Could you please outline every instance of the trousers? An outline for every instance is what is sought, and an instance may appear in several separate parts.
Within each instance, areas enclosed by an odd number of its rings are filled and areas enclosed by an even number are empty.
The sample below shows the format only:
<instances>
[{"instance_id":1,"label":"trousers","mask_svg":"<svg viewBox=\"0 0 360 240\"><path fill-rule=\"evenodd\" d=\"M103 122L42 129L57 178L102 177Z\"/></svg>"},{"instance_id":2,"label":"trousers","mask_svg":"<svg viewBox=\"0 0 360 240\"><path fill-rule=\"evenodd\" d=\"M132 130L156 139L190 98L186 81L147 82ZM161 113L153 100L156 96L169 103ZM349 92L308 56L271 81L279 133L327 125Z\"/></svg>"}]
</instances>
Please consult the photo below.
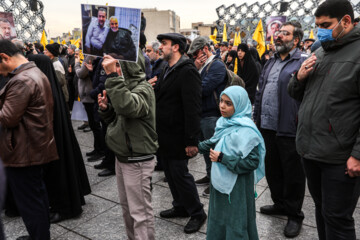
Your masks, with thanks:
<instances>
[{"instance_id":1,"label":"trousers","mask_svg":"<svg viewBox=\"0 0 360 240\"><path fill-rule=\"evenodd\" d=\"M310 193L315 203L316 221L319 238L321 240L356 240L355 225L353 215L360 193L360 177L352 178L345 174L346 164L341 164L333 165L306 159L303 159L306 176Z\"/></svg>"},{"instance_id":2,"label":"trousers","mask_svg":"<svg viewBox=\"0 0 360 240\"><path fill-rule=\"evenodd\" d=\"M12 191L15 202L29 234L32 239L41 240L50 240L50 231L49 208L47 192L43 179L43 166L39 165L38 166L20 167L7 167L6 170L8 182Z\"/></svg>"},{"instance_id":3,"label":"trousers","mask_svg":"<svg viewBox=\"0 0 360 240\"><path fill-rule=\"evenodd\" d=\"M203 205L200 201L198 193L193 176L189 172L187 165L189 160L174 160L163 158L163 166L165 175L168 181L169 186L173 199L172 203L175 209L181 211L186 212L192 217L199 217L204 215Z\"/></svg>"},{"instance_id":4,"label":"trousers","mask_svg":"<svg viewBox=\"0 0 360 240\"><path fill-rule=\"evenodd\" d=\"M301 210L305 194L305 188L306 184L304 168L299 155L296 150L295 139L294 137L288 137L276 136L276 131L260 129L264 139L266 148L265 165L265 174L270 190L272 199L275 205L286 212L288 217L296 221L301 221L304 219L304 215Z\"/></svg>"},{"instance_id":5,"label":"trousers","mask_svg":"<svg viewBox=\"0 0 360 240\"><path fill-rule=\"evenodd\" d=\"M151 203L151 195L150 184L155 165L155 159L147 161L132 163L122 163L116 160L115 167L120 203L126 228L127 235L130 240L155 240L154 219L154 215Z\"/></svg>"},{"instance_id":6,"label":"trousers","mask_svg":"<svg viewBox=\"0 0 360 240\"><path fill-rule=\"evenodd\" d=\"M210 139L214 134L216 125L216 123L219 117L213 116L211 117L206 117L201 119L200 124L202 135L202 141ZM202 157L204 157L206 165L206 169L207 175L210 179L211 169L211 161L208 154L207 156L206 154Z\"/></svg>"}]
</instances>

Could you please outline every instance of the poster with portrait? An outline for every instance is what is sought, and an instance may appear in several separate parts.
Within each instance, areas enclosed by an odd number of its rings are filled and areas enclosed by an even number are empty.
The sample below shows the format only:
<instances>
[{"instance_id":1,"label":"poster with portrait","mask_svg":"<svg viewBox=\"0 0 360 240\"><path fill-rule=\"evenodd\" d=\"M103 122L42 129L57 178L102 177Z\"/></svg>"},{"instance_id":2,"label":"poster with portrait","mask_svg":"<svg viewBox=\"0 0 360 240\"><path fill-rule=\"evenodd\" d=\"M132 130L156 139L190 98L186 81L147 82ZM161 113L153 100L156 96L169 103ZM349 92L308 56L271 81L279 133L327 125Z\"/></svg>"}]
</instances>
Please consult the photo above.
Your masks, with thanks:
<instances>
[{"instance_id":1,"label":"poster with portrait","mask_svg":"<svg viewBox=\"0 0 360 240\"><path fill-rule=\"evenodd\" d=\"M0 39L4 39L11 40L17 37L15 27L14 21L13 14L8 12L0 12Z\"/></svg>"},{"instance_id":2,"label":"poster with portrait","mask_svg":"<svg viewBox=\"0 0 360 240\"><path fill-rule=\"evenodd\" d=\"M99 56L110 55L115 58L124 61L137 62L140 35L141 13L140 9L108 6L83 4L81 5L82 23L82 39L83 53L88 55Z\"/></svg>"},{"instance_id":3,"label":"poster with portrait","mask_svg":"<svg viewBox=\"0 0 360 240\"><path fill-rule=\"evenodd\" d=\"M282 24L286 22L286 16L271 16L266 19L266 41L270 41L271 39L272 34L275 42L276 39L275 35L275 32L279 31Z\"/></svg>"}]
</instances>

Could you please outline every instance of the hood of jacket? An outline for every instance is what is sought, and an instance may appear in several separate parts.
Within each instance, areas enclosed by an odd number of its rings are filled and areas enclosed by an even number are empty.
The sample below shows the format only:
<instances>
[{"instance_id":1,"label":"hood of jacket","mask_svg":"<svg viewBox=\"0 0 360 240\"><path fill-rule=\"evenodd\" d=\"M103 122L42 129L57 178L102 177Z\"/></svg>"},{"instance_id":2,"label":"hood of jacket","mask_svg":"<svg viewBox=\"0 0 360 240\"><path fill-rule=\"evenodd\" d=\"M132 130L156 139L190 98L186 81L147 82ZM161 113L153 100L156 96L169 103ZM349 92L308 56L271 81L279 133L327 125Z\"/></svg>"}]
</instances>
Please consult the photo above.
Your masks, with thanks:
<instances>
[{"instance_id":1,"label":"hood of jacket","mask_svg":"<svg viewBox=\"0 0 360 240\"><path fill-rule=\"evenodd\" d=\"M145 59L143 55L139 51L137 63L133 62L125 61L120 61L120 64L123 76L125 80L125 86L130 90L137 86L139 82L143 81L146 79L146 75L144 70L145 68Z\"/></svg>"}]
</instances>

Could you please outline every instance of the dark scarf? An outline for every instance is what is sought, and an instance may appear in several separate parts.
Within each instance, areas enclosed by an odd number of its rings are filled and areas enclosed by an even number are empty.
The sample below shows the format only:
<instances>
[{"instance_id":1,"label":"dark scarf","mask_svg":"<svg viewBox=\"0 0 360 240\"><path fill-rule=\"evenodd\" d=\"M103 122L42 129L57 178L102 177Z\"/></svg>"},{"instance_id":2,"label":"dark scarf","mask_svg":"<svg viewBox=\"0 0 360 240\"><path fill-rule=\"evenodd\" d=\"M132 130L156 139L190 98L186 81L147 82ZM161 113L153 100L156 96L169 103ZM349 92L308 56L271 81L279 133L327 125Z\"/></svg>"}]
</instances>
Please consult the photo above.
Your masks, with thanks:
<instances>
[{"instance_id":1,"label":"dark scarf","mask_svg":"<svg viewBox=\"0 0 360 240\"><path fill-rule=\"evenodd\" d=\"M44 55L29 55L29 61L34 61L37 66L47 77L51 86L54 102L54 135L59 156L59 161L54 161L47 166L44 172L44 179L47 187L51 209L54 212L58 212L69 217L74 217L79 215L82 211L81 205L85 204L84 196L91 192L90 186L82 156L82 154L71 123L69 111L68 111L62 90L56 76L56 75L51 59Z\"/></svg>"}]
</instances>

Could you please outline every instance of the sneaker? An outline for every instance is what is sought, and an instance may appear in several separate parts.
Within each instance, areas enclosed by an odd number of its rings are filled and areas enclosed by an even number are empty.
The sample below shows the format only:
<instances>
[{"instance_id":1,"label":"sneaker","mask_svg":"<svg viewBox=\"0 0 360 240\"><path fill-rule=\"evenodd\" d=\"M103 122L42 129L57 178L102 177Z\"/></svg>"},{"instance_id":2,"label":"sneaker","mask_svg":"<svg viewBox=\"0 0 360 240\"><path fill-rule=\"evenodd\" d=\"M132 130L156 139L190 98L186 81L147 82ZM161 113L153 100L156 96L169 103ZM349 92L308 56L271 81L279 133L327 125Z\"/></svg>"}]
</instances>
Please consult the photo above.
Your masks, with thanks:
<instances>
[{"instance_id":1,"label":"sneaker","mask_svg":"<svg viewBox=\"0 0 360 240\"><path fill-rule=\"evenodd\" d=\"M76 129L81 130L83 130L88 127L89 127L89 125L85 123L84 123Z\"/></svg>"},{"instance_id":2,"label":"sneaker","mask_svg":"<svg viewBox=\"0 0 360 240\"><path fill-rule=\"evenodd\" d=\"M207 176L204 177L195 181L195 184L198 186L209 185L210 181L210 178Z\"/></svg>"},{"instance_id":3,"label":"sneaker","mask_svg":"<svg viewBox=\"0 0 360 240\"><path fill-rule=\"evenodd\" d=\"M88 125L87 127L83 129L83 131L84 133L92 131L91 130L91 129Z\"/></svg>"},{"instance_id":4,"label":"sneaker","mask_svg":"<svg viewBox=\"0 0 360 240\"><path fill-rule=\"evenodd\" d=\"M210 187L208 187L203 191L202 195L205 197L208 197L209 199L210 193Z\"/></svg>"}]
</instances>

